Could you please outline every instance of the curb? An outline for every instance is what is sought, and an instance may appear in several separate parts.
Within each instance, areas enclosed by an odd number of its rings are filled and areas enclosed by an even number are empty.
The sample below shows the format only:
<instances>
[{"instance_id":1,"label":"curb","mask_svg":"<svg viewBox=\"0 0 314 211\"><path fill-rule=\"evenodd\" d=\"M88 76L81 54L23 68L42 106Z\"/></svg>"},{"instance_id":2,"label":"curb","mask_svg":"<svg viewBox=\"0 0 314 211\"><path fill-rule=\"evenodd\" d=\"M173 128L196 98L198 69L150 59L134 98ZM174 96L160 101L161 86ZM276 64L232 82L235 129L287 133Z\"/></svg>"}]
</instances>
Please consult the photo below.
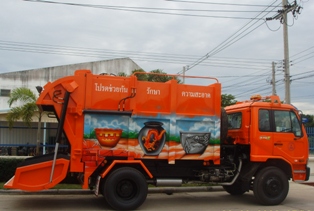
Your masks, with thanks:
<instances>
[{"instance_id":1,"label":"curb","mask_svg":"<svg viewBox=\"0 0 314 211\"><path fill-rule=\"evenodd\" d=\"M29 192L15 189L13 190L2 189L1 191L0 189L0 196L1 194L22 195L81 195L94 194L94 191L90 190L72 189L52 189L35 192ZM150 188L148 189L148 193L152 194L157 193L164 193L168 194L184 192L213 192L224 191L224 189L220 186L202 186L198 187L158 187Z\"/></svg>"}]
</instances>

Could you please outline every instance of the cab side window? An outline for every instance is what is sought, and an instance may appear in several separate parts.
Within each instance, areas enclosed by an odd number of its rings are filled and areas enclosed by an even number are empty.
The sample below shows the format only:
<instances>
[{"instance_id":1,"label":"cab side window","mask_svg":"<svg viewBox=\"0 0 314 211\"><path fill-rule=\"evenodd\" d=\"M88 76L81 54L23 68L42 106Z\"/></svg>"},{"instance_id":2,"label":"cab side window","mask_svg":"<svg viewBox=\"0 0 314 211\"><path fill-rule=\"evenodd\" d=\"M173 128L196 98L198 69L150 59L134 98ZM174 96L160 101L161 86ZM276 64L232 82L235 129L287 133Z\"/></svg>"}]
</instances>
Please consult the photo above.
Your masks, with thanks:
<instances>
[{"instance_id":1,"label":"cab side window","mask_svg":"<svg viewBox=\"0 0 314 211\"><path fill-rule=\"evenodd\" d=\"M238 112L236 113L234 113L228 114L228 129L240 129L242 125L242 113Z\"/></svg>"},{"instance_id":2,"label":"cab side window","mask_svg":"<svg viewBox=\"0 0 314 211\"><path fill-rule=\"evenodd\" d=\"M291 111L274 111L275 121L276 132L292 132L296 135L294 136L302 136L301 127L300 123L295 113Z\"/></svg>"},{"instance_id":3,"label":"cab side window","mask_svg":"<svg viewBox=\"0 0 314 211\"><path fill-rule=\"evenodd\" d=\"M264 109L260 109L258 114L259 118L259 130L263 132L266 132L271 131L270 122L270 115L269 110Z\"/></svg>"},{"instance_id":4,"label":"cab side window","mask_svg":"<svg viewBox=\"0 0 314 211\"><path fill-rule=\"evenodd\" d=\"M290 116L289 111L274 111L275 121L276 132L291 132L292 130Z\"/></svg>"},{"instance_id":5,"label":"cab side window","mask_svg":"<svg viewBox=\"0 0 314 211\"><path fill-rule=\"evenodd\" d=\"M291 112L289 113L291 113L292 129L292 130L295 135L296 136L300 136L298 137L302 136L301 127L300 123L295 113Z\"/></svg>"}]
</instances>

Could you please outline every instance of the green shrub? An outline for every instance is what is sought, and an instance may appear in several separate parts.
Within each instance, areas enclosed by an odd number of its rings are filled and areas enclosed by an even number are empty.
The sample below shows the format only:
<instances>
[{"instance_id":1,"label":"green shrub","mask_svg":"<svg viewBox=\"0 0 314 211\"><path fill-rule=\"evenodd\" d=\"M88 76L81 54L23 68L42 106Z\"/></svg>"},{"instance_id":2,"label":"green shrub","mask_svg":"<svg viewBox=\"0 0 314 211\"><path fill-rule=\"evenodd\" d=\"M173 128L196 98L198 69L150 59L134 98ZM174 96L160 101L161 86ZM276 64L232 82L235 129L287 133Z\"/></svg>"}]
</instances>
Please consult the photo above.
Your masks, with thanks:
<instances>
[{"instance_id":1,"label":"green shrub","mask_svg":"<svg viewBox=\"0 0 314 211\"><path fill-rule=\"evenodd\" d=\"M5 182L9 180L12 176L14 176L16 168L17 168L18 164L24 161L24 158L6 158L2 157L1 159L0 157L0 182Z\"/></svg>"}]
</instances>

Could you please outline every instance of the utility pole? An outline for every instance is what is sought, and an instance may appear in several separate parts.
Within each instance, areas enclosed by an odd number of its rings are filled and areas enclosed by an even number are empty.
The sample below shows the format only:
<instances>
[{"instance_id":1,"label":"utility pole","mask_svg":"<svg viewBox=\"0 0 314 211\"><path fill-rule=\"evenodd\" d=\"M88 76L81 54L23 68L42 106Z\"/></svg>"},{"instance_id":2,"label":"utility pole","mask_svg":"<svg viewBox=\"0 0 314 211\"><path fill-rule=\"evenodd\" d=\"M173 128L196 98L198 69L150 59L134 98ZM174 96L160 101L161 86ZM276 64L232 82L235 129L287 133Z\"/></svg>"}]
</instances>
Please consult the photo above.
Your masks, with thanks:
<instances>
[{"instance_id":1,"label":"utility pole","mask_svg":"<svg viewBox=\"0 0 314 211\"><path fill-rule=\"evenodd\" d=\"M185 78L186 66L183 66L183 84L185 84Z\"/></svg>"},{"instance_id":2,"label":"utility pole","mask_svg":"<svg viewBox=\"0 0 314 211\"><path fill-rule=\"evenodd\" d=\"M266 21L277 19L280 19L282 24L283 24L283 29L284 49L284 61L283 59L284 65L284 71L285 91L285 101L288 105L289 104L291 103L290 92L290 81L291 83L290 76L290 68L289 53L288 32L287 13L292 12L294 16L298 12L300 15L300 11L301 7L297 5L297 4L296 0L294 1L292 5L288 4L287 0L282 0L282 5L283 9L282 10L278 10L278 14L270 18L266 18Z\"/></svg>"},{"instance_id":3,"label":"utility pole","mask_svg":"<svg viewBox=\"0 0 314 211\"><path fill-rule=\"evenodd\" d=\"M283 12L282 20L283 26L283 30L284 48L284 72L285 90L285 103L289 104L291 103L290 92L290 71L289 52L288 33L288 27L287 12L286 8L288 7L287 0L282 0Z\"/></svg>"},{"instance_id":4,"label":"utility pole","mask_svg":"<svg viewBox=\"0 0 314 211\"><path fill-rule=\"evenodd\" d=\"M272 88L272 95L277 95L276 92L276 85L275 82L276 84L275 77L275 67L276 63L274 62L272 62L272 82L271 80Z\"/></svg>"}]
</instances>

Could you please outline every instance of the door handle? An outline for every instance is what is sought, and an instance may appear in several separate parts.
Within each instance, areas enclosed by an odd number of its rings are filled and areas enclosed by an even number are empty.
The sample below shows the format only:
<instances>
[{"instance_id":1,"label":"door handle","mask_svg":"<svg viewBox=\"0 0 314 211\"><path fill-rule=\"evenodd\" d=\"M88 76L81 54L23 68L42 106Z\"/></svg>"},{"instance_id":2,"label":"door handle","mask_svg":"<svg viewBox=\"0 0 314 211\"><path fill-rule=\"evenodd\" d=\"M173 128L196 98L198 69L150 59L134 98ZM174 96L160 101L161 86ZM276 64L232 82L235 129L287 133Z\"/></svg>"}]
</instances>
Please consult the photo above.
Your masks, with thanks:
<instances>
[{"instance_id":1,"label":"door handle","mask_svg":"<svg viewBox=\"0 0 314 211\"><path fill-rule=\"evenodd\" d=\"M282 146L284 144L282 143L278 142L273 144L276 146Z\"/></svg>"}]
</instances>

